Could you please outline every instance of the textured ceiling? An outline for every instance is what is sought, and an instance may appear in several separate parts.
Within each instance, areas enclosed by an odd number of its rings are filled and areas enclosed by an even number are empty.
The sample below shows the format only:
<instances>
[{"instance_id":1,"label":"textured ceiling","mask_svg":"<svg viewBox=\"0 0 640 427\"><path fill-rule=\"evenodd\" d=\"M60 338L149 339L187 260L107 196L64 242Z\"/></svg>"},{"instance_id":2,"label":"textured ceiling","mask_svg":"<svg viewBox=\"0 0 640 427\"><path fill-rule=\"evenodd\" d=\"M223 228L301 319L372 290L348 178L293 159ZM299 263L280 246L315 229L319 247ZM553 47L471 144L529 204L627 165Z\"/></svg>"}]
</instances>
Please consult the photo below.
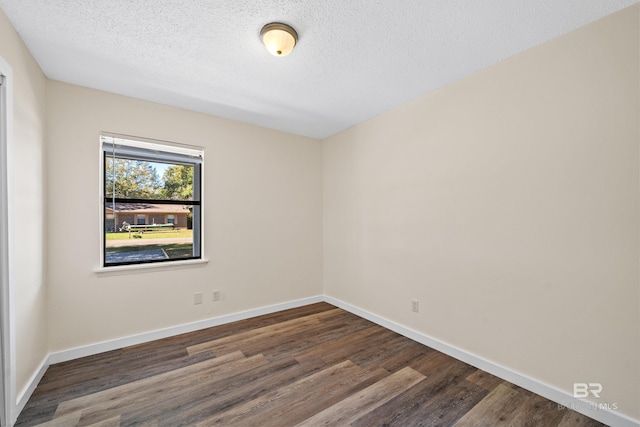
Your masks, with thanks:
<instances>
[{"instance_id":1,"label":"textured ceiling","mask_svg":"<svg viewBox=\"0 0 640 427\"><path fill-rule=\"evenodd\" d=\"M637 2L630 0L266 0L0 0L0 7L9 18L48 77L53 79L318 138L326 137L536 45ZM260 42L258 34L264 24L278 20L293 26L299 34L299 42L292 54L284 58L272 57Z\"/></svg>"}]
</instances>

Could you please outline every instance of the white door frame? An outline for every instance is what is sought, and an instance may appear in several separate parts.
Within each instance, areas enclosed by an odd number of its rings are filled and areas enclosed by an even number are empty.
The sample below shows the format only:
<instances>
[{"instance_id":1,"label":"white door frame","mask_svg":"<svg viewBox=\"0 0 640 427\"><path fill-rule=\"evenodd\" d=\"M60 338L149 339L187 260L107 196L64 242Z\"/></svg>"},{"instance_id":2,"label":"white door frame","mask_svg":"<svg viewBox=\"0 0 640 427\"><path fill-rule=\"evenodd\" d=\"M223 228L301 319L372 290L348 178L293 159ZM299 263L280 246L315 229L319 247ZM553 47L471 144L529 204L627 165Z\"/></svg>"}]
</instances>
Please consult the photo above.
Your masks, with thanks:
<instances>
[{"instance_id":1,"label":"white door frame","mask_svg":"<svg viewBox=\"0 0 640 427\"><path fill-rule=\"evenodd\" d=\"M9 211L11 196L11 188L8 182L11 176L9 172L10 166L8 160L12 137L13 115L13 78L12 69L2 56L0 56L0 79L2 79L0 90L0 370L0 415L2 427L13 425L17 419L16 390L15 328L13 294L13 273L10 267L10 257L12 242L10 233L12 220Z\"/></svg>"}]
</instances>

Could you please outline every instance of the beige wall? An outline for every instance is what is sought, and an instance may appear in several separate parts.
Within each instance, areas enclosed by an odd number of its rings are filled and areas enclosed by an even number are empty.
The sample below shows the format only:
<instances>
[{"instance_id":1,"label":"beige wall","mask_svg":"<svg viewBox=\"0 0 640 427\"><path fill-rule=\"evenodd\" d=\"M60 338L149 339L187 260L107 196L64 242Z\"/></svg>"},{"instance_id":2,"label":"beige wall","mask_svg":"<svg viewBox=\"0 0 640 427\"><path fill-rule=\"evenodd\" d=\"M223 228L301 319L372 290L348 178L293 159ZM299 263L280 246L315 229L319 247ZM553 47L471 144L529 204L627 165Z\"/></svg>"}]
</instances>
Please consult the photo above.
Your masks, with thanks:
<instances>
[{"instance_id":1,"label":"beige wall","mask_svg":"<svg viewBox=\"0 0 640 427\"><path fill-rule=\"evenodd\" d=\"M640 419L639 212L639 9L637 5L526 52L334 136L324 141L324 281L326 294L389 319L572 394L573 382L602 382L602 402L617 403L620 412ZM411 313L411 298L420 300L420 314Z\"/></svg>"},{"instance_id":2,"label":"beige wall","mask_svg":"<svg viewBox=\"0 0 640 427\"><path fill-rule=\"evenodd\" d=\"M322 239L321 142L315 140L49 80L47 87L48 131L50 148L48 160L49 223L49 351L57 351L283 302L322 294ZM93 272L100 264L100 218L102 214L99 193L100 131L164 140L204 147L204 256L210 260L206 266L158 272L99 277ZM82 228L74 232L63 226L70 205L82 220ZM192 295L197 292L204 292L204 304L194 306ZM223 300L213 303L212 290L220 290Z\"/></svg>"},{"instance_id":3,"label":"beige wall","mask_svg":"<svg viewBox=\"0 0 640 427\"><path fill-rule=\"evenodd\" d=\"M13 280L15 306L16 362L16 381L18 394L22 391L47 355L46 308L47 298L44 273L45 267L45 230L44 226L46 211L44 186L45 164L45 94L46 78L2 11L0 11L0 55L13 69L13 137L8 148L9 190L12 202L9 208L9 214L13 227L10 231L10 273Z\"/></svg>"}]
</instances>

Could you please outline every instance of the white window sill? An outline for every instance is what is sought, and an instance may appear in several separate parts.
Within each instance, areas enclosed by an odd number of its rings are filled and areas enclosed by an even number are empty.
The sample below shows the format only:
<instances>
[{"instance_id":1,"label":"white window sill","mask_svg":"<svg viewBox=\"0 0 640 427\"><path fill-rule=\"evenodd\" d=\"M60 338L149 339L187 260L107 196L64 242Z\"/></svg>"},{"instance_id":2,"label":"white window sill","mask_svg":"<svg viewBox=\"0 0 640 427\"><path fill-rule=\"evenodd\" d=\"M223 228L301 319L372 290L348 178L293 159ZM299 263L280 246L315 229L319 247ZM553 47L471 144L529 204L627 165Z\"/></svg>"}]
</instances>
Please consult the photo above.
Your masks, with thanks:
<instances>
[{"instance_id":1,"label":"white window sill","mask_svg":"<svg viewBox=\"0 0 640 427\"><path fill-rule=\"evenodd\" d=\"M187 268L202 267L206 265L209 261L208 259L194 259L192 260L177 261L143 264L136 264L107 267L100 267L94 270L94 272L98 277L107 276L151 272L164 271Z\"/></svg>"}]
</instances>

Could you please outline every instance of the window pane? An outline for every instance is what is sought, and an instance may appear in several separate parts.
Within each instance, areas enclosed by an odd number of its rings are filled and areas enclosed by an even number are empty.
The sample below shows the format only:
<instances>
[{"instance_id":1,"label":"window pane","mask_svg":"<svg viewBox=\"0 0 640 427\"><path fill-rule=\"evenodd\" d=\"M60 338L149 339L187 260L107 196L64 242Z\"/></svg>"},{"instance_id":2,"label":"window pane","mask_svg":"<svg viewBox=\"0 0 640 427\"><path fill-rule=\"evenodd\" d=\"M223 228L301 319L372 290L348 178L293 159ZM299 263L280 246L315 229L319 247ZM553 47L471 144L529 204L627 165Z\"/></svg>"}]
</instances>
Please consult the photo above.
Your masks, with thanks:
<instances>
[{"instance_id":1,"label":"window pane","mask_svg":"<svg viewBox=\"0 0 640 427\"><path fill-rule=\"evenodd\" d=\"M194 231L191 225L193 216L194 206L182 204L156 204L150 203L106 203L105 214L112 218L105 230L105 265L145 262L192 258L199 255L199 248L194 248ZM173 217L173 223L165 222L168 217ZM140 219L146 222L139 224Z\"/></svg>"},{"instance_id":2,"label":"window pane","mask_svg":"<svg viewBox=\"0 0 640 427\"><path fill-rule=\"evenodd\" d=\"M104 265L108 266L187 259L199 259L201 255L201 172L204 154L200 148L170 143L162 144L158 141L122 138L114 136L101 136L104 159L103 189L104 201Z\"/></svg>"},{"instance_id":3,"label":"window pane","mask_svg":"<svg viewBox=\"0 0 640 427\"><path fill-rule=\"evenodd\" d=\"M105 197L166 200L175 200L188 201L193 200L193 188L194 166L129 159L116 157L115 159L107 154L105 169Z\"/></svg>"}]
</instances>

